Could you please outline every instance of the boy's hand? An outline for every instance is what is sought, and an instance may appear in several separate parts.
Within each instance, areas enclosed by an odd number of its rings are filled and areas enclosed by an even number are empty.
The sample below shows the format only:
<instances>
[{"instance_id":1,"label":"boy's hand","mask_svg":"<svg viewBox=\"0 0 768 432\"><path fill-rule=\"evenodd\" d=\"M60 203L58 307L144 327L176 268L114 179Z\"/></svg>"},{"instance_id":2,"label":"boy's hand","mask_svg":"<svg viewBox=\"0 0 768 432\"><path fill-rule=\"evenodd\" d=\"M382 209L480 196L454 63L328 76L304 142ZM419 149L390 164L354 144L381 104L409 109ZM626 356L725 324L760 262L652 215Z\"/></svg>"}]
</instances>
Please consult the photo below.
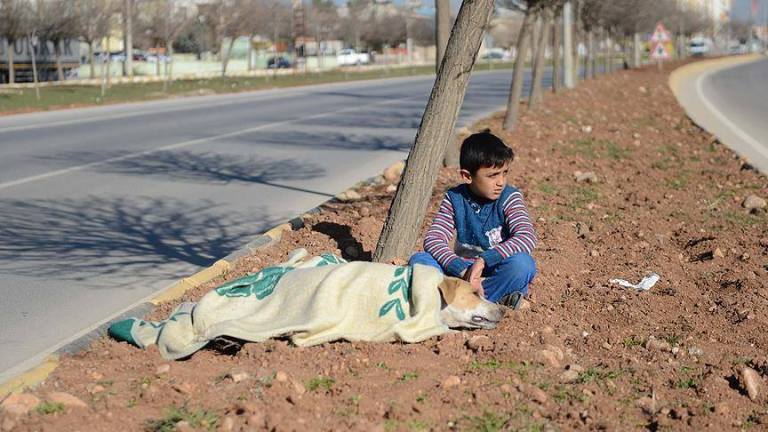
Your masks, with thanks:
<instances>
[{"instance_id":1,"label":"boy's hand","mask_svg":"<svg viewBox=\"0 0 768 432\"><path fill-rule=\"evenodd\" d=\"M477 258L470 268L464 273L464 279L469 282L480 296L484 296L484 290L483 290L481 277L485 266L485 261L481 258Z\"/></svg>"}]
</instances>

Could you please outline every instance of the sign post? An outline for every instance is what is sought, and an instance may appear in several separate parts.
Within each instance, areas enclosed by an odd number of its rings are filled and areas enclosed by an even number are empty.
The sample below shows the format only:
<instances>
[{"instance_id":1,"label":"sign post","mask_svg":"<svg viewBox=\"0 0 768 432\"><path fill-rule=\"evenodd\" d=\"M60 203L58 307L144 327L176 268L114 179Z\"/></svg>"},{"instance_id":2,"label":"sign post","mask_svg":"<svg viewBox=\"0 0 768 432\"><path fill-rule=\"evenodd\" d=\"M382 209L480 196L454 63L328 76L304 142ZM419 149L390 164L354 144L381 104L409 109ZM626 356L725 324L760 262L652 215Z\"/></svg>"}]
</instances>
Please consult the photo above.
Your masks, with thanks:
<instances>
[{"instance_id":1,"label":"sign post","mask_svg":"<svg viewBox=\"0 0 768 432\"><path fill-rule=\"evenodd\" d=\"M651 58L656 60L659 71L663 71L663 61L671 58L671 51L669 45L671 41L670 35L661 22L659 22L656 27L654 32L650 39L650 43L651 49L650 54Z\"/></svg>"}]
</instances>

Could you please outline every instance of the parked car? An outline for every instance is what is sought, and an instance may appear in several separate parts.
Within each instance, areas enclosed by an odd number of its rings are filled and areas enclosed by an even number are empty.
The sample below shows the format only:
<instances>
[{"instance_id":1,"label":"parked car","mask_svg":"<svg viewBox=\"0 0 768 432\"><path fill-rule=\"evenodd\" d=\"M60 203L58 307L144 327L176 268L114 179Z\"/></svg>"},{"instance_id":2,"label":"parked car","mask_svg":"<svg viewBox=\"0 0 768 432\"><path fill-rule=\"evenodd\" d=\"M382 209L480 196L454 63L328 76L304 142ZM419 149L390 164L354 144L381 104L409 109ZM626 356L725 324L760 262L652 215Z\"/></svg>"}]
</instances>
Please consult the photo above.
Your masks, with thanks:
<instances>
[{"instance_id":1,"label":"parked car","mask_svg":"<svg viewBox=\"0 0 768 432\"><path fill-rule=\"evenodd\" d=\"M708 39L702 38L696 38L691 40L688 47L688 51L691 56L702 56L706 55L710 52L712 43Z\"/></svg>"},{"instance_id":2,"label":"parked car","mask_svg":"<svg viewBox=\"0 0 768 432\"><path fill-rule=\"evenodd\" d=\"M282 56L276 56L274 57L270 57L267 62L267 69L282 69L291 68L292 66L291 62L286 58Z\"/></svg>"},{"instance_id":3,"label":"parked car","mask_svg":"<svg viewBox=\"0 0 768 432\"><path fill-rule=\"evenodd\" d=\"M366 53L359 53L352 49L343 49L338 52L337 57L337 66L347 66L367 64L371 64L371 58L370 54Z\"/></svg>"}]
</instances>

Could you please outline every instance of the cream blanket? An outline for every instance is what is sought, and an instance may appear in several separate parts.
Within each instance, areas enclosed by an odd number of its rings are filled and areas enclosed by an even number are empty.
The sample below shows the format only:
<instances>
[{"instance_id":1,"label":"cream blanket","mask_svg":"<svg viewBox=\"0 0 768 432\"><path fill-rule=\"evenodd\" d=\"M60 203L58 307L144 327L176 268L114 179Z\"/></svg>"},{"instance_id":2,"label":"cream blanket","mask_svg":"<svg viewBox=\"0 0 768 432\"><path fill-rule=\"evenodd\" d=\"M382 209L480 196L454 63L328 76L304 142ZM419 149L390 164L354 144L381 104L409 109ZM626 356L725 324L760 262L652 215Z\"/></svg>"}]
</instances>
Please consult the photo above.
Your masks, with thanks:
<instances>
[{"instance_id":1,"label":"cream blanket","mask_svg":"<svg viewBox=\"0 0 768 432\"><path fill-rule=\"evenodd\" d=\"M438 285L444 277L436 269L419 265L412 267L363 262L347 262L329 253L308 259L306 251L302 249L294 252L288 262L264 269L257 273L225 284L209 292L197 303L182 303L166 321L152 322L132 318L115 323L108 330L113 338L131 343L141 348L157 343L162 356L167 359L177 359L189 356L215 338L222 336L257 342L276 337L287 337L298 346L308 346L336 340L384 342L390 341L419 342L449 330L439 319L441 301Z\"/></svg>"}]
</instances>

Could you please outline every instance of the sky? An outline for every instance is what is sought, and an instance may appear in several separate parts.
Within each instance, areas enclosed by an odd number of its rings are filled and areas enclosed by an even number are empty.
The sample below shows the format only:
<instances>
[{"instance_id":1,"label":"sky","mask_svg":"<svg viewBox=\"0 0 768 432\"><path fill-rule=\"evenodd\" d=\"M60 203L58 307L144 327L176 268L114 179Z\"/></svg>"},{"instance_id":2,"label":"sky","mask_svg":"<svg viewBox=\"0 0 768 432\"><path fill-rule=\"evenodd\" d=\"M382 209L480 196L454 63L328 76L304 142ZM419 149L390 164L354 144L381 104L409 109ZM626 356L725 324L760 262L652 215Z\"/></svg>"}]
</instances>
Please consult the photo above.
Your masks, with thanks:
<instances>
[{"instance_id":1,"label":"sky","mask_svg":"<svg viewBox=\"0 0 768 432\"><path fill-rule=\"evenodd\" d=\"M732 20L742 20L746 21L749 17L752 0L733 0L732 11ZM768 14L768 0L757 0L760 6L754 20L759 23L765 23L765 18Z\"/></svg>"}]
</instances>

